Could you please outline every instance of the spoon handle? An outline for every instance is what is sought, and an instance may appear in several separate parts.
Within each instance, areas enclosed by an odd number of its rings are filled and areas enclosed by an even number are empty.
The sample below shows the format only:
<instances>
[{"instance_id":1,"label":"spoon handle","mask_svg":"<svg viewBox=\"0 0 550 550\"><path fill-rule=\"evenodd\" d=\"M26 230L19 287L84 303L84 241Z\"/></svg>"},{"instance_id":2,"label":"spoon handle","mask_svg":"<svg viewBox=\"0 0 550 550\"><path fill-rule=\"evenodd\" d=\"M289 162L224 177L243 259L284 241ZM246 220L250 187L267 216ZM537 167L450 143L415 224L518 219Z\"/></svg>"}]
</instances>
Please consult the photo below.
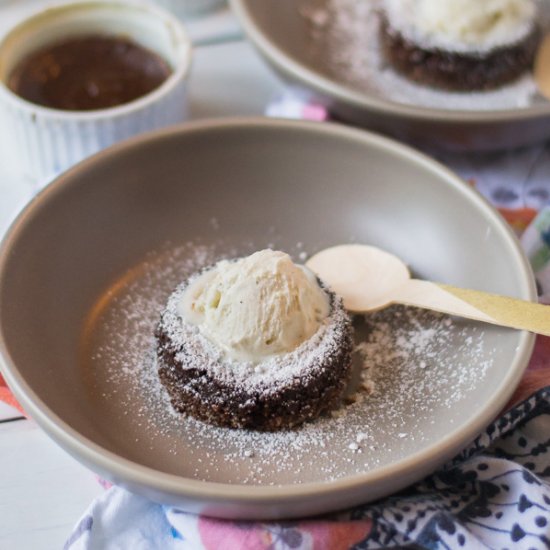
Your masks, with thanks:
<instances>
[{"instance_id":1,"label":"spoon handle","mask_svg":"<svg viewBox=\"0 0 550 550\"><path fill-rule=\"evenodd\" d=\"M443 284L413 279L409 279L396 293L393 302L420 307L489 323L513 328L550 336L550 306L535 303L475 290L465 289Z\"/></svg>"},{"instance_id":2,"label":"spoon handle","mask_svg":"<svg viewBox=\"0 0 550 550\"><path fill-rule=\"evenodd\" d=\"M534 77L539 89L539 92L548 99L550 99L550 33L547 33L542 40L536 54L534 65Z\"/></svg>"}]
</instances>

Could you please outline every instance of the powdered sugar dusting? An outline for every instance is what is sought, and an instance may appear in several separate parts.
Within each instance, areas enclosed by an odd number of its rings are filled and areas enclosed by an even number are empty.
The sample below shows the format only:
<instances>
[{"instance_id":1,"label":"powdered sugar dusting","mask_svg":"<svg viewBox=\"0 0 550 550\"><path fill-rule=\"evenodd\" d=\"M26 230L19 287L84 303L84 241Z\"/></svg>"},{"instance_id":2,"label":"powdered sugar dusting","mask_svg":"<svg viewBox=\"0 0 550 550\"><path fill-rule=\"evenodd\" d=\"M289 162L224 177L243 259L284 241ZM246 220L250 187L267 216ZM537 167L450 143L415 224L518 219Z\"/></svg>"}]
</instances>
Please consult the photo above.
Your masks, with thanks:
<instances>
[{"instance_id":1,"label":"powdered sugar dusting","mask_svg":"<svg viewBox=\"0 0 550 550\"><path fill-rule=\"evenodd\" d=\"M461 93L441 91L419 85L398 74L384 61L379 42L380 0L327 0L321 3L317 0L305 0L300 11L308 22L313 44L311 54L331 79L362 92L400 103L442 109L480 111L525 108L535 103L546 101L538 92L532 75L528 74L512 83L492 91ZM549 27L550 4L540 2L539 10L543 13L538 22L545 28Z\"/></svg>"},{"instance_id":2,"label":"powdered sugar dusting","mask_svg":"<svg viewBox=\"0 0 550 550\"><path fill-rule=\"evenodd\" d=\"M192 273L224 257L237 257L249 252L241 247L237 250L220 245L211 247L189 245L164 251L150 257L107 293L106 305L92 320L84 344L84 365L92 399L107 412L112 423L100 427L107 447L116 440L116 450L131 460L189 478L229 483L274 485L329 480L367 471L403 458L439 440L456 426L468 421L464 416L465 404L477 404L477 391L493 365L493 350L487 348L483 325L455 321L445 316L410 308L396 307L355 320L357 340L354 377L345 403L338 410L296 430L268 433L217 428L174 412L156 374L153 331L169 295L178 284Z\"/></svg>"}]
</instances>

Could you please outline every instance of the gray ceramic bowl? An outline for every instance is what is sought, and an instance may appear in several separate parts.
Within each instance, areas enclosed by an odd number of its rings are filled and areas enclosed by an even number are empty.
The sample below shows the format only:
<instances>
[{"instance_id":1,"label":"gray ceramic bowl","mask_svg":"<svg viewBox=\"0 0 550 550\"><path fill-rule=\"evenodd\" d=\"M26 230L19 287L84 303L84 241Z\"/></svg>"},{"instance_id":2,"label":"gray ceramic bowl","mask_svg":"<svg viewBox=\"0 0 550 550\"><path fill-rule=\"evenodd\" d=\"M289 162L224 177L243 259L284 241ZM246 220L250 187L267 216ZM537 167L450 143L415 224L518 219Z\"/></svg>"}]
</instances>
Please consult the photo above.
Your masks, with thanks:
<instances>
[{"instance_id":1,"label":"gray ceramic bowl","mask_svg":"<svg viewBox=\"0 0 550 550\"><path fill-rule=\"evenodd\" d=\"M298 254L349 241L372 243L402 256L420 277L532 299L535 295L531 272L510 229L479 195L445 168L410 149L381 137L336 125L247 119L201 122L140 137L108 149L63 174L32 201L10 229L0 248L0 349L3 374L26 410L60 446L105 478L158 501L220 517L249 518L294 517L336 510L387 495L426 475L468 443L504 406L521 377L534 340L530 334L457 320L436 353L431 349L432 368L402 372L415 399L404 399L391 387L377 393L383 407L379 417L371 417L369 399L356 409L361 431L369 431L369 447L361 454L350 449L350 417L326 419L305 429L273 436L216 429L170 414L146 356L160 308L181 274L211 261L215 253L241 254L270 245Z\"/></svg>"},{"instance_id":2,"label":"gray ceramic bowl","mask_svg":"<svg viewBox=\"0 0 550 550\"><path fill-rule=\"evenodd\" d=\"M283 78L297 87L312 93L314 98L326 105L338 119L384 133L403 140L429 146L445 147L455 150L492 150L515 147L542 141L550 136L550 102L541 102L528 108L485 111L435 109L397 103L379 95L359 91L356 87L344 84L338 77L328 61L328 55L312 46L312 35L306 19L302 16L301 11L305 6L323 7L328 0L231 0L231 4L247 35L263 57Z\"/></svg>"}]
</instances>

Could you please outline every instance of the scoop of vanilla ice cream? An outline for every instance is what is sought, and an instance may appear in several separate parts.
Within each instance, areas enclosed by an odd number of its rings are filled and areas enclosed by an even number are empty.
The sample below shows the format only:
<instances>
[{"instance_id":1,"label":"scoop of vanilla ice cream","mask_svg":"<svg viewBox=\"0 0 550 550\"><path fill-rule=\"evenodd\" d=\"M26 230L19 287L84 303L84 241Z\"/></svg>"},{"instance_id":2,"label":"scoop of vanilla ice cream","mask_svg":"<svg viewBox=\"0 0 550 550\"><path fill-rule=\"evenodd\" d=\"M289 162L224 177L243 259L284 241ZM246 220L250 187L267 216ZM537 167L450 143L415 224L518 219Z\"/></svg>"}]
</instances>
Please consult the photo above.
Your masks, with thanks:
<instances>
[{"instance_id":1,"label":"scoop of vanilla ice cream","mask_svg":"<svg viewBox=\"0 0 550 550\"><path fill-rule=\"evenodd\" d=\"M201 333L223 350L229 356L238 360L259 361L267 357L292 351L316 332L329 311L328 296L320 287L315 277L307 268L294 264L288 254L267 249L235 261L222 261L193 281L186 290L179 308L184 320L197 325Z\"/></svg>"},{"instance_id":2,"label":"scoop of vanilla ice cream","mask_svg":"<svg viewBox=\"0 0 550 550\"><path fill-rule=\"evenodd\" d=\"M523 38L532 29L536 7L533 0L386 0L389 22L406 36L422 44L422 39L428 45L456 51L471 50L485 50L512 43Z\"/></svg>"}]
</instances>

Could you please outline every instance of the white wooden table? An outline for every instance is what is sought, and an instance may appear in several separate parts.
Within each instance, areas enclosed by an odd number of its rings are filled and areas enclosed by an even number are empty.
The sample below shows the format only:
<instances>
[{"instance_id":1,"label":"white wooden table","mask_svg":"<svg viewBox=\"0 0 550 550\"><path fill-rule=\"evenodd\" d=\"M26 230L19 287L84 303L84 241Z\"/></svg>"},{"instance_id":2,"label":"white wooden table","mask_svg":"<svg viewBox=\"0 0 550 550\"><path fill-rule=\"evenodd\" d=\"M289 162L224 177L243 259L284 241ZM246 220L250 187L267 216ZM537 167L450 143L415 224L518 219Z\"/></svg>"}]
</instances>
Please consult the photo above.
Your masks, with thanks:
<instances>
[{"instance_id":1,"label":"white wooden table","mask_svg":"<svg viewBox=\"0 0 550 550\"><path fill-rule=\"evenodd\" d=\"M30 420L22 419L18 412L0 402L0 550L39 550L60 549L75 523L92 500L103 491L92 474L58 447ZM238 115L262 115L268 101L282 91L282 85L265 66L242 36L237 23L228 9L187 24L196 45L194 62L190 82L191 118L199 118ZM12 166L2 144L1 125L0 120L0 234L1 236L21 207L30 199L35 189L31 183L18 176L16 166ZM0 33L4 31L27 10L46 3L41 0L0 0Z\"/></svg>"}]
</instances>

